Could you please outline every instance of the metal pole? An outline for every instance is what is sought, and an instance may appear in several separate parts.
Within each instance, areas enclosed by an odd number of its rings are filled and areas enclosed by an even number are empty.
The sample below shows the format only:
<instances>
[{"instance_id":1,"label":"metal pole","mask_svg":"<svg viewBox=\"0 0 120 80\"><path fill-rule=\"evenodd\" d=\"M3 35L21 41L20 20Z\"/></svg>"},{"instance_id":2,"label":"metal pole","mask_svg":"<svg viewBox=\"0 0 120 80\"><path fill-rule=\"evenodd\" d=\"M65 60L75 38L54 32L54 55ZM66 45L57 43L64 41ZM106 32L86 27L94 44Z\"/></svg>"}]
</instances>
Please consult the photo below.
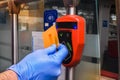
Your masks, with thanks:
<instances>
[{"instance_id":1,"label":"metal pole","mask_svg":"<svg viewBox=\"0 0 120 80\"><path fill-rule=\"evenodd\" d=\"M66 76L68 78L65 80L74 80L74 71L75 71L74 67L70 67L72 68L67 68L67 72L65 72L69 74ZM72 6L73 7L69 7L67 13L67 14L71 15L75 15L76 13L76 7Z\"/></svg>"},{"instance_id":2,"label":"metal pole","mask_svg":"<svg viewBox=\"0 0 120 80\"><path fill-rule=\"evenodd\" d=\"M18 62L18 14L12 14L12 56L13 60L12 63L15 64Z\"/></svg>"},{"instance_id":3,"label":"metal pole","mask_svg":"<svg viewBox=\"0 0 120 80\"><path fill-rule=\"evenodd\" d=\"M66 7L67 13L68 15L72 15L76 14L76 7L72 6L70 7Z\"/></svg>"},{"instance_id":4,"label":"metal pole","mask_svg":"<svg viewBox=\"0 0 120 80\"><path fill-rule=\"evenodd\" d=\"M76 7L78 4L80 0L63 0L64 4L64 6L65 6L67 11L67 15L76 15ZM66 68L66 80L75 80L75 74L74 76L75 71L75 67L70 67L72 68Z\"/></svg>"},{"instance_id":5,"label":"metal pole","mask_svg":"<svg viewBox=\"0 0 120 80\"><path fill-rule=\"evenodd\" d=\"M8 4L9 11L12 17L12 64L16 64L18 62L19 58L18 55L19 57L19 48L18 43L19 45L18 40L18 15L20 11L20 4L25 3L31 2L34 0L7 0L7 6ZM39 0L35 0L33 1L37 1ZM6 3L5 1L4 3ZM2 5L1 3L0 5Z\"/></svg>"},{"instance_id":6,"label":"metal pole","mask_svg":"<svg viewBox=\"0 0 120 80\"><path fill-rule=\"evenodd\" d=\"M74 71L76 70L72 67L73 68L66 68L66 80L75 80L74 75Z\"/></svg>"}]
</instances>

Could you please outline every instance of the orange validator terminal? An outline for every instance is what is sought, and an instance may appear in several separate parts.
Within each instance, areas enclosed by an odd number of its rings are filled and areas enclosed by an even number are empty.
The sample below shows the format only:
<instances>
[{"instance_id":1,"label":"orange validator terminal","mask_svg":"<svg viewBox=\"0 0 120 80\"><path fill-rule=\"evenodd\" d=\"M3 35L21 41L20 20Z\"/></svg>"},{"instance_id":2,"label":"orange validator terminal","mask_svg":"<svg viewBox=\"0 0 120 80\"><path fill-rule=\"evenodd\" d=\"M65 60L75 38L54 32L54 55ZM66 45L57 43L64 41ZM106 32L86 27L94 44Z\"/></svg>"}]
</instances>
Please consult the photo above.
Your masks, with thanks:
<instances>
[{"instance_id":1,"label":"orange validator terminal","mask_svg":"<svg viewBox=\"0 0 120 80\"><path fill-rule=\"evenodd\" d=\"M82 17L75 15L65 15L67 16L63 16L61 17L56 20L56 25L58 32L59 42L65 44L67 47L69 51L69 53L65 60L63 61L63 65L67 67L72 67L78 64L81 58L85 42L85 19Z\"/></svg>"}]
</instances>

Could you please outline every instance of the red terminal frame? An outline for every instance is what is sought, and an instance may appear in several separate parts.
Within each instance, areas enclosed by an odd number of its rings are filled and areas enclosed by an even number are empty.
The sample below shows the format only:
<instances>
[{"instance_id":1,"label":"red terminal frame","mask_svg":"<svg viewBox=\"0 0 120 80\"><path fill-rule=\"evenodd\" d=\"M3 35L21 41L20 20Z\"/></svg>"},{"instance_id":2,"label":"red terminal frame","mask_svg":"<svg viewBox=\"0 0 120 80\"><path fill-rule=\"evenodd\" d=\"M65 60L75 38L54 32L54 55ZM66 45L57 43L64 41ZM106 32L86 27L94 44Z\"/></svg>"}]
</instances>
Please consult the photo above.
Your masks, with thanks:
<instances>
[{"instance_id":1,"label":"red terminal frame","mask_svg":"<svg viewBox=\"0 0 120 80\"><path fill-rule=\"evenodd\" d=\"M72 33L71 37L72 35L72 40L71 38L72 42L73 50L73 54L71 62L67 64L62 64L67 67L71 67L76 65L80 62L83 51L84 46L85 42L85 31L86 33L85 25L86 27L85 23L86 23L84 18L76 15L65 15L67 16L63 16L57 19L56 22L77 22L77 29L69 29L63 28L65 29L61 28L58 28L58 31L68 31Z\"/></svg>"}]
</instances>

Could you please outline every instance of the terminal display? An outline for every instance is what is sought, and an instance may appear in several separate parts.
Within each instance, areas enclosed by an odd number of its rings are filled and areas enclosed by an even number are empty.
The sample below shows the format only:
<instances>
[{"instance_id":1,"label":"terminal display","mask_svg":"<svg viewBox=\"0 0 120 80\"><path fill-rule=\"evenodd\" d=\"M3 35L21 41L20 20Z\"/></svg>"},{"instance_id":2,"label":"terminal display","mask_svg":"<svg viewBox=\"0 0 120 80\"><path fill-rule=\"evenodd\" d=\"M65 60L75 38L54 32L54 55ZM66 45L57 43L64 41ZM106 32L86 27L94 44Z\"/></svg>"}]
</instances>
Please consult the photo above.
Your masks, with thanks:
<instances>
[{"instance_id":1,"label":"terminal display","mask_svg":"<svg viewBox=\"0 0 120 80\"><path fill-rule=\"evenodd\" d=\"M58 23L57 24L57 28L62 28L73 29L77 29L77 22L60 22Z\"/></svg>"}]
</instances>

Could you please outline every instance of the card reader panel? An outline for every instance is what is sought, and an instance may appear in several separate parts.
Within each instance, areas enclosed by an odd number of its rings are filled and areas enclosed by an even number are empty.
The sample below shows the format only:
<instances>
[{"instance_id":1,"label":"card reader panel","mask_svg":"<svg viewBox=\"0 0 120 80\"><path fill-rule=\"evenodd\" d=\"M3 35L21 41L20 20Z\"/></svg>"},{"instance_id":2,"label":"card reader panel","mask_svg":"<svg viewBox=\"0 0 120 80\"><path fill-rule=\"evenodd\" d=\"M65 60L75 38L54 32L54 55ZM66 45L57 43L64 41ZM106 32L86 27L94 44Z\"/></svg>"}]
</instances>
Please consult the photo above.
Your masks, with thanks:
<instances>
[{"instance_id":1,"label":"card reader panel","mask_svg":"<svg viewBox=\"0 0 120 80\"><path fill-rule=\"evenodd\" d=\"M71 32L67 31L59 31L58 34L60 44L61 43L65 45L67 46L65 47L67 47L69 52L68 55L63 62L65 64L67 64L71 62L73 54L72 41Z\"/></svg>"},{"instance_id":2,"label":"card reader panel","mask_svg":"<svg viewBox=\"0 0 120 80\"><path fill-rule=\"evenodd\" d=\"M85 30L86 32L85 27L85 23L86 25L85 20L83 17L75 15L67 15L57 18L56 22L57 32L58 30L59 39L60 43L62 43L66 45L68 49L69 53L68 55L63 62L63 65L67 67L71 67L75 66L80 62L82 55L85 42Z\"/></svg>"}]
</instances>

